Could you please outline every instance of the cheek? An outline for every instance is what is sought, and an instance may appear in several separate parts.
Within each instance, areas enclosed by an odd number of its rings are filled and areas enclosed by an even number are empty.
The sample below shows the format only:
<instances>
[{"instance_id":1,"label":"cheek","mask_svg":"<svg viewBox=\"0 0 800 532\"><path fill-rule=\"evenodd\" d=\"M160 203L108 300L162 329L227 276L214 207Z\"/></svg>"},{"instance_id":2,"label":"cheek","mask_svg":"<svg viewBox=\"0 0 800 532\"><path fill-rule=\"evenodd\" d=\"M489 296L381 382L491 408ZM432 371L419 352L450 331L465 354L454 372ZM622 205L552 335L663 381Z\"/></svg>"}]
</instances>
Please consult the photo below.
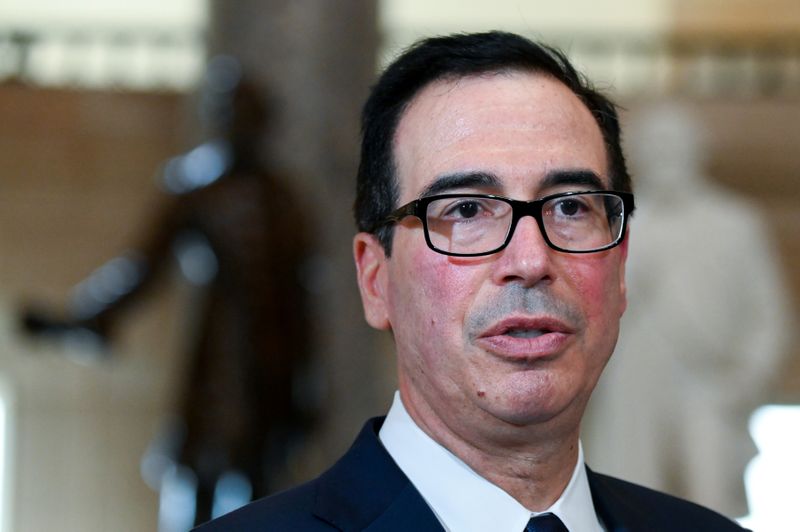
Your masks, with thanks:
<instances>
[{"instance_id":1,"label":"cheek","mask_svg":"<svg viewBox=\"0 0 800 532\"><path fill-rule=\"evenodd\" d=\"M422 268L420 272L426 285L427 291L436 299L442 301L449 301L458 305L458 301L468 301L476 290L474 269L466 265L460 265L447 256L437 254L434 260L429 260L427 265ZM424 264L420 259L419 264Z\"/></svg>"},{"instance_id":2,"label":"cheek","mask_svg":"<svg viewBox=\"0 0 800 532\"><path fill-rule=\"evenodd\" d=\"M464 318L466 311L478 288L476 274L476 269L456 262L446 256L435 253L425 247L408 254L394 264L396 268L392 273L391 306L394 325L403 328L411 328L430 345L460 338ZM399 332L395 326L395 333Z\"/></svg>"},{"instance_id":3,"label":"cheek","mask_svg":"<svg viewBox=\"0 0 800 532\"><path fill-rule=\"evenodd\" d=\"M596 322L614 322L618 320L624 309L625 300L621 288L621 277L622 273L614 256L606 256L601 255L587 257L575 262L569 270L568 275L579 298L587 319Z\"/></svg>"}]
</instances>

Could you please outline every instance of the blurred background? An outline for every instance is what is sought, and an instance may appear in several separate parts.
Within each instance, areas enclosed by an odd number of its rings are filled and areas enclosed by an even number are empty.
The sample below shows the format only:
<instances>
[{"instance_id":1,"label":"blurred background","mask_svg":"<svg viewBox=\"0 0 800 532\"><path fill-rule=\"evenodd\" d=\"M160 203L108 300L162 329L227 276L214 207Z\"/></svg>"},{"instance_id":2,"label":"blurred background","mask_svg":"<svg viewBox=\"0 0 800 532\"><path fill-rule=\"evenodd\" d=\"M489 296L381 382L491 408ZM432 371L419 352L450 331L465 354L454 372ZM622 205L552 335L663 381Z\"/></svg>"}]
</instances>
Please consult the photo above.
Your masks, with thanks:
<instances>
[{"instance_id":1,"label":"blurred background","mask_svg":"<svg viewBox=\"0 0 800 532\"><path fill-rule=\"evenodd\" d=\"M366 418L387 411L395 381L391 340L363 324L350 249L360 107L379 68L403 47L425 35L504 28L557 45L621 106L639 207L632 225L630 273L631 307L623 322L623 337L586 419L584 442L590 466L709 504L732 518L748 515L757 530L789 530L800 521L785 497L797 494L799 423L792 406L800 403L800 354L796 341L800 277L800 4L793 0L424 1L420 0L174 0L170 2L107 0L6 0L0 4L0 459L0 532L186 530L200 504L204 471L212 471L215 501L246 499L267 476L270 491L314 476L344 451ZM309 413L307 423L262 434L262 451L279 441L280 453L252 468L237 465L228 440L209 444L220 452L185 458L188 442L214 440L186 405L249 400L243 382L260 355L304 361L292 373L288 407ZM252 108L231 107L209 120L208 93L231 97L246 80L266 109L255 155L237 150L237 117L252 117ZM247 296L214 306L210 294L225 294L231 263L247 272L280 265L280 278L254 278L252 286L296 285L298 291L253 302ZM266 316L286 315L302 299L303 320L244 343L249 331L210 341L207 323L242 323L230 309ZM241 175L267 175L276 187L263 195L225 189ZM263 233L226 248L253 211L266 220ZM197 385L225 370L234 353L246 353L227 379L229 388ZM209 59L223 57L223 82L210 77ZM274 252L254 256L252 242ZM741 482L746 467L750 478L758 493ZM283 250L292 249L294 263L285 264Z\"/></svg>"}]
</instances>

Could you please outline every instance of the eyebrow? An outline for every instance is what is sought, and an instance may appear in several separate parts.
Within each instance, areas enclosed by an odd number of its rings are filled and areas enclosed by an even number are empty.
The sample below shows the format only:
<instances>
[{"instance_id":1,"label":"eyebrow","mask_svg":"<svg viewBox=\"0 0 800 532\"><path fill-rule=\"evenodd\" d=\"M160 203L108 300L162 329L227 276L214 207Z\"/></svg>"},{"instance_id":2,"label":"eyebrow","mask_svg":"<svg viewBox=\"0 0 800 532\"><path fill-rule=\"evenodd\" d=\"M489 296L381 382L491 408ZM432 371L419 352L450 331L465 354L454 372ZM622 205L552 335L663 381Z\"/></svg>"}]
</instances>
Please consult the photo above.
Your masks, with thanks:
<instances>
[{"instance_id":1,"label":"eyebrow","mask_svg":"<svg viewBox=\"0 0 800 532\"><path fill-rule=\"evenodd\" d=\"M425 197L448 192L456 189L476 187L502 189L502 181L493 173L482 171L458 172L439 176L423 189L419 197ZM544 178L539 184L539 189L543 190L560 186L570 185L585 186L593 190L605 190L606 186L600 176L591 170L553 170L547 173Z\"/></svg>"},{"instance_id":2,"label":"eyebrow","mask_svg":"<svg viewBox=\"0 0 800 532\"><path fill-rule=\"evenodd\" d=\"M475 172L459 172L438 176L435 180L425 187L419 197L425 197L462 188L478 187L491 188L501 188L501 180L495 175L488 172L479 171Z\"/></svg>"},{"instance_id":3,"label":"eyebrow","mask_svg":"<svg viewBox=\"0 0 800 532\"><path fill-rule=\"evenodd\" d=\"M547 173L544 178L539 184L539 189L542 190L559 186L572 185L586 186L595 190L605 190L606 186L600 176L591 170L554 170Z\"/></svg>"}]
</instances>

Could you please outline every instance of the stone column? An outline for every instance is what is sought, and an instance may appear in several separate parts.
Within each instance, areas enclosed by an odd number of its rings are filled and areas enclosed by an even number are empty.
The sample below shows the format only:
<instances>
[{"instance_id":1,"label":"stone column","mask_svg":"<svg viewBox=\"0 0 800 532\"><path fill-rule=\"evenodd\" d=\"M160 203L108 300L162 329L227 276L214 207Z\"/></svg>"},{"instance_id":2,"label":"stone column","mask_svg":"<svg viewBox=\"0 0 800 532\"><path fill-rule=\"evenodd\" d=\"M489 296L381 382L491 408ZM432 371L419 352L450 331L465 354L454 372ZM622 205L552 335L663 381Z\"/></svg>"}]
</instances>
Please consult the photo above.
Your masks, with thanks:
<instances>
[{"instance_id":1,"label":"stone column","mask_svg":"<svg viewBox=\"0 0 800 532\"><path fill-rule=\"evenodd\" d=\"M302 196L315 225L318 253L309 277L314 292L315 320L310 333L316 334L323 387L324 422L316 444L318 461L307 470L325 466L348 446L366 417L386 412L394 384L394 362L377 335L366 326L357 291L350 241L355 230L352 215L358 154L359 112L375 74L377 40L376 2L369 0L244 0L230 1L216 0L211 3L210 53L234 54L243 64L247 74L268 88L275 114L269 138L263 143L266 162L297 176L292 186Z\"/></svg>"}]
</instances>

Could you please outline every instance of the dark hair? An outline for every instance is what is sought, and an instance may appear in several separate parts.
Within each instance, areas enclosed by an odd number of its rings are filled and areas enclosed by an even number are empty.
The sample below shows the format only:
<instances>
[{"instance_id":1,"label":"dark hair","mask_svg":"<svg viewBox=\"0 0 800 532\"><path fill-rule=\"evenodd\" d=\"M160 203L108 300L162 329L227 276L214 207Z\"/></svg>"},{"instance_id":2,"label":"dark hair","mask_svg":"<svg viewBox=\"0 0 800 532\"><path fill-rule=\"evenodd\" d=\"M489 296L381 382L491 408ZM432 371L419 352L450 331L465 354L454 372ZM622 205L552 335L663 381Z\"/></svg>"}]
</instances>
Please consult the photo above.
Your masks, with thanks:
<instances>
[{"instance_id":1,"label":"dark hair","mask_svg":"<svg viewBox=\"0 0 800 532\"><path fill-rule=\"evenodd\" d=\"M355 203L355 217L359 231L375 232L388 255L391 251L392 225L376 225L395 208L398 197L393 150L395 132L403 112L419 91L432 82L486 73L508 71L526 71L547 74L561 82L580 98L597 121L605 142L612 187L616 190L631 192L631 183L621 148L619 122L615 105L592 87L586 78L575 70L563 53L553 48L510 33L494 31L484 33L458 34L421 40L406 50L386 69L372 89L362 113L362 132L361 155L357 178L357 195Z\"/></svg>"}]
</instances>

